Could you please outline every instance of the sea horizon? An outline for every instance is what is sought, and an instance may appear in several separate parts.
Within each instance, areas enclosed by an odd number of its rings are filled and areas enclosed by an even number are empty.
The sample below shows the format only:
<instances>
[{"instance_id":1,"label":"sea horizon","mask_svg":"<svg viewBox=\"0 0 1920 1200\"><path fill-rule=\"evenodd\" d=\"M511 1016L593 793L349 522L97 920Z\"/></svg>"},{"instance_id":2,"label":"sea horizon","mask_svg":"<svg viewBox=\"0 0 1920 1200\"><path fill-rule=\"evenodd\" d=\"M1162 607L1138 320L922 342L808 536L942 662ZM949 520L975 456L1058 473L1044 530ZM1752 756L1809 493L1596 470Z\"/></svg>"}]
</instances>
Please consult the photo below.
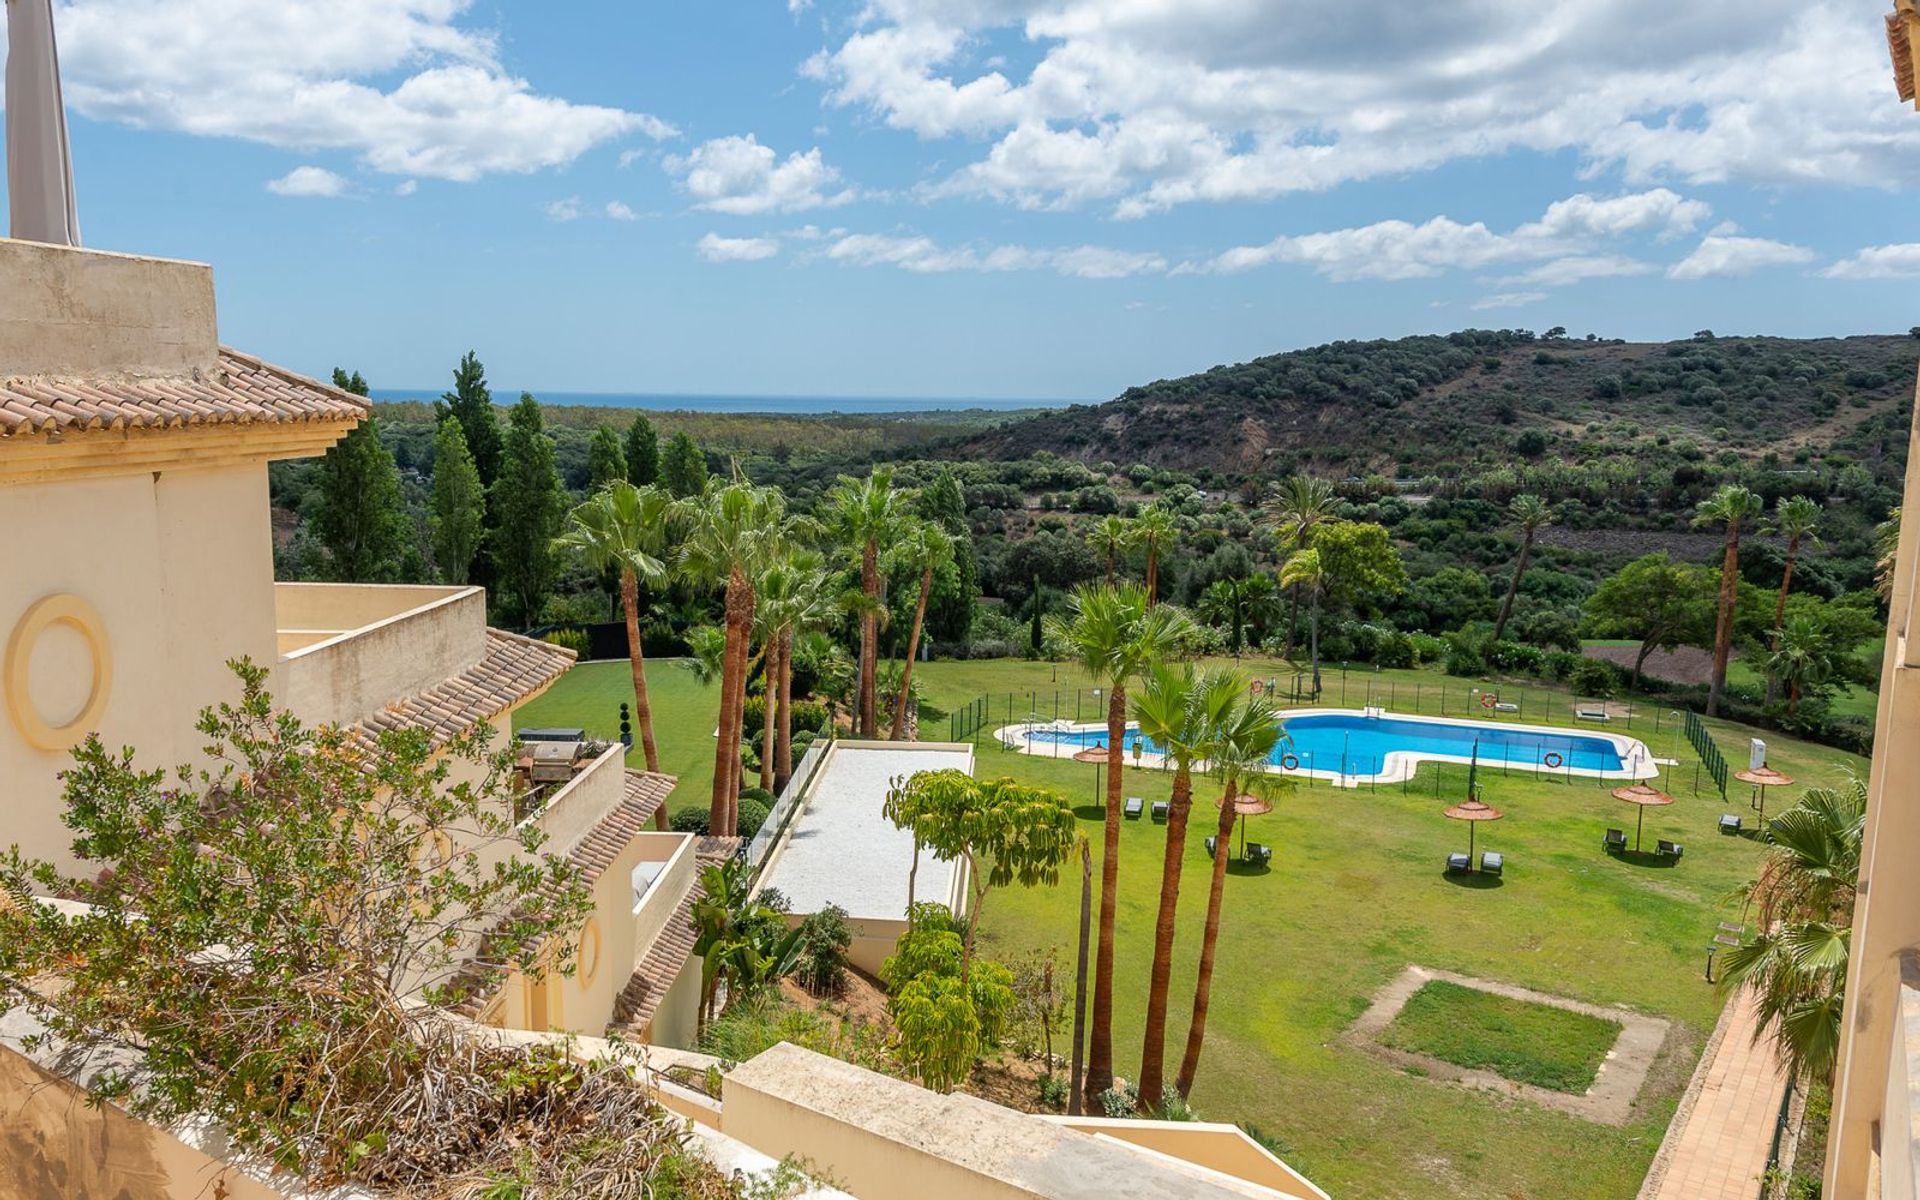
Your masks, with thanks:
<instances>
[{"instance_id":1,"label":"sea horizon","mask_svg":"<svg viewBox=\"0 0 1920 1200\"><path fill-rule=\"evenodd\" d=\"M546 406L609 407L663 412L682 411L791 415L928 413L980 410L1003 412L1042 408L1063 408L1089 400L951 397L815 396L549 391L502 387L493 389L496 404L507 404L527 390ZM444 396L444 389L377 389L372 389L372 399L378 402L432 402Z\"/></svg>"}]
</instances>

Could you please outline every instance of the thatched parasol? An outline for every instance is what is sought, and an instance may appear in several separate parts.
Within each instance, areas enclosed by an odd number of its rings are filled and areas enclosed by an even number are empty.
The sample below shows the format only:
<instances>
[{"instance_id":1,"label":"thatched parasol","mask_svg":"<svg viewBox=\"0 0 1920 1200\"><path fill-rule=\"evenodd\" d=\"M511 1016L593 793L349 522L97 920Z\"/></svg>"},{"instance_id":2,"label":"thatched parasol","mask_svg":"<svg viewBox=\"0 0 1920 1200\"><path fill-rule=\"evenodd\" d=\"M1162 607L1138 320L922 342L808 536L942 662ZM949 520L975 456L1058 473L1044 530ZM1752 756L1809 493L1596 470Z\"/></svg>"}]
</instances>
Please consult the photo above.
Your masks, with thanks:
<instances>
[{"instance_id":1,"label":"thatched parasol","mask_svg":"<svg viewBox=\"0 0 1920 1200\"><path fill-rule=\"evenodd\" d=\"M1793 778L1764 764L1734 773L1734 778L1757 786L1758 798L1757 806L1761 817L1764 821L1764 811L1765 789L1769 786L1789 786L1794 782Z\"/></svg>"},{"instance_id":2,"label":"thatched parasol","mask_svg":"<svg viewBox=\"0 0 1920 1200\"><path fill-rule=\"evenodd\" d=\"M1635 852L1641 849L1641 836L1645 807L1664 806L1674 803L1675 798L1643 782L1637 782L1631 785L1614 789L1612 795L1617 799L1635 805L1637 810L1636 823Z\"/></svg>"},{"instance_id":3,"label":"thatched parasol","mask_svg":"<svg viewBox=\"0 0 1920 1200\"><path fill-rule=\"evenodd\" d=\"M1096 781L1095 798L1098 803L1101 787L1101 768L1109 762L1110 756L1106 745L1092 745L1072 755L1074 761L1096 765Z\"/></svg>"},{"instance_id":4,"label":"thatched parasol","mask_svg":"<svg viewBox=\"0 0 1920 1200\"><path fill-rule=\"evenodd\" d=\"M1265 797L1253 793L1241 792L1231 798L1233 803L1236 823L1240 826L1242 858L1245 858L1245 835L1244 818L1251 816L1264 815L1273 811L1273 803ZM1224 794L1216 803L1216 807L1224 807L1228 799Z\"/></svg>"},{"instance_id":5,"label":"thatched parasol","mask_svg":"<svg viewBox=\"0 0 1920 1200\"><path fill-rule=\"evenodd\" d=\"M1472 797L1442 811L1443 815L1451 819L1466 821L1469 825L1470 844L1469 853L1469 869L1478 869L1474 856L1475 832L1478 822L1499 820L1505 816L1503 812L1488 805L1476 797Z\"/></svg>"}]
</instances>

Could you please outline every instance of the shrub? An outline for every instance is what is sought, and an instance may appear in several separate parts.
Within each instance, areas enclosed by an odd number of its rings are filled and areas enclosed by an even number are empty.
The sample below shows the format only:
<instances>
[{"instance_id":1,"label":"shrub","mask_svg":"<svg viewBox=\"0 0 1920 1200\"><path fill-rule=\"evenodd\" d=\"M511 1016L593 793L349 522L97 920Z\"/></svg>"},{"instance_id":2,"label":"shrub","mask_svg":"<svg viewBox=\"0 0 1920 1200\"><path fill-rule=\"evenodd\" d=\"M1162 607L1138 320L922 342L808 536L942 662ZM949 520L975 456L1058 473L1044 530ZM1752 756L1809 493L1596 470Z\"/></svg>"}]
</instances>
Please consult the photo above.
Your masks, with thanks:
<instances>
[{"instance_id":1,"label":"shrub","mask_svg":"<svg viewBox=\"0 0 1920 1200\"><path fill-rule=\"evenodd\" d=\"M846 951L851 946L852 934L845 910L832 904L806 917L800 925L801 960L795 974L799 982L815 995L838 993L845 984L847 962Z\"/></svg>"},{"instance_id":2,"label":"shrub","mask_svg":"<svg viewBox=\"0 0 1920 1200\"><path fill-rule=\"evenodd\" d=\"M710 831L709 823L710 815L708 808L688 807L671 813L669 824L672 831L706 836Z\"/></svg>"},{"instance_id":3,"label":"shrub","mask_svg":"<svg viewBox=\"0 0 1920 1200\"><path fill-rule=\"evenodd\" d=\"M1069 1098L1069 1085L1065 1076L1050 1072L1039 1080L1039 1100L1042 1105L1057 1111L1064 1111L1067 1106Z\"/></svg>"},{"instance_id":4,"label":"shrub","mask_svg":"<svg viewBox=\"0 0 1920 1200\"><path fill-rule=\"evenodd\" d=\"M749 797L744 789L737 803L737 828L739 837L750 839L756 834L769 816L769 805ZM749 789L757 792L761 789Z\"/></svg>"},{"instance_id":5,"label":"shrub","mask_svg":"<svg viewBox=\"0 0 1920 1200\"><path fill-rule=\"evenodd\" d=\"M1544 652L1537 647L1502 640L1488 643L1484 656L1488 666L1494 671L1509 674L1540 675L1544 668Z\"/></svg>"},{"instance_id":6,"label":"shrub","mask_svg":"<svg viewBox=\"0 0 1920 1200\"><path fill-rule=\"evenodd\" d=\"M573 651L577 657L584 660L587 656L589 647L589 638L584 630L573 628L563 628L550 631L544 635L543 641Z\"/></svg>"},{"instance_id":7,"label":"shrub","mask_svg":"<svg viewBox=\"0 0 1920 1200\"><path fill-rule=\"evenodd\" d=\"M816 734L810 730L796 730L791 737L790 754L797 761L816 740Z\"/></svg>"},{"instance_id":8,"label":"shrub","mask_svg":"<svg viewBox=\"0 0 1920 1200\"><path fill-rule=\"evenodd\" d=\"M1568 673L1566 681L1570 688L1578 695L1604 699L1615 695L1619 687L1620 675L1618 668L1611 664L1598 659L1584 657Z\"/></svg>"},{"instance_id":9,"label":"shrub","mask_svg":"<svg viewBox=\"0 0 1920 1200\"><path fill-rule=\"evenodd\" d=\"M1565 681L1580 664L1588 660L1584 655L1564 650L1555 650L1547 653L1544 662L1545 672L1554 680Z\"/></svg>"},{"instance_id":10,"label":"shrub","mask_svg":"<svg viewBox=\"0 0 1920 1200\"><path fill-rule=\"evenodd\" d=\"M1135 1096L1131 1089L1124 1089L1116 1086L1101 1092L1096 1098L1103 1116L1112 1119L1126 1119L1138 1116Z\"/></svg>"},{"instance_id":11,"label":"shrub","mask_svg":"<svg viewBox=\"0 0 1920 1200\"><path fill-rule=\"evenodd\" d=\"M792 706L792 716L791 725L794 739L798 739L803 731L810 734L825 727L828 721L828 714L825 704L813 701L795 701Z\"/></svg>"}]
</instances>

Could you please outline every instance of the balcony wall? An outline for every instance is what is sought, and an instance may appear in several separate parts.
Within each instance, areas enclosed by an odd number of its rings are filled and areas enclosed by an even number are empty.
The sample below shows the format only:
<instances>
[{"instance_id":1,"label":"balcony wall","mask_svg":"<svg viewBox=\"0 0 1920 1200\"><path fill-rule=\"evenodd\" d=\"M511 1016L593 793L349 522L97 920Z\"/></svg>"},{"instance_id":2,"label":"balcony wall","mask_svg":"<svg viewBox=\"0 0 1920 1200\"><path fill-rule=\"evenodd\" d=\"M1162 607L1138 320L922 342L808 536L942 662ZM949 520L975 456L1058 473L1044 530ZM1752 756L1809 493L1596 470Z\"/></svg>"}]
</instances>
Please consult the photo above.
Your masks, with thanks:
<instances>
[{"instance_id":1,"label":"balcony wall","mask_svg":"<svg viewBox=\"0 0 1920 1200\"><path fill-rule=\"evenodd\" d=\"M280 657L276 673L276 696L309 723L353 724L375 713L388 704L418 694L475 665L486 652L485 591L476 587L275 583L274 598Z\"/></svg>"}]
</instances>

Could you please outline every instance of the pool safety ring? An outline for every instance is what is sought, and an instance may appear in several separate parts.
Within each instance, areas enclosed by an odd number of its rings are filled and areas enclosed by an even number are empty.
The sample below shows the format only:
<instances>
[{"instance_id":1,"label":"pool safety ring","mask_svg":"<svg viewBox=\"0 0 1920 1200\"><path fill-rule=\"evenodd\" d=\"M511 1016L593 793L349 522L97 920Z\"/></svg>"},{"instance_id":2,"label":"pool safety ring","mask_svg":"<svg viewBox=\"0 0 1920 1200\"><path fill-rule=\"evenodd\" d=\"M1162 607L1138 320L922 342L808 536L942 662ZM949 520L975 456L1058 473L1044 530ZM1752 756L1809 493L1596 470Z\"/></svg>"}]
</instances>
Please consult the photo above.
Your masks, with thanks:
<instances>
[{"instance_id":1,"label":"pool safety ring","mask_svg":"<svg viewBox=\"0 0 1920 1200\"><path fill-rule=\"evenodd\" d=\"M1262 695L1265 689L1265 682L1259 679L1255 679L1250 682L1249 686L1250 694L1256 698Z\"/></svg>"},{"instance_id":2,"label":"pool safety ring","mask_svg":"<svg viewBox=\"0 0 1920 1200\"><path fill-rule=\"evenodd\" d=\"M1284 770L1297 770L1299 767L1299 759L1297 755L1290 753L1282 755L1281 764Z\"/></svg>"},{"instance_id":3,"label":"pool safety ring","mask_svg":"<svg viewBox=\"0 0 1920 1200\"><path fill-rule=\"evenodd\" d=\"M1490 710L1495 708L1498 703L1498 694L1493 692L1488 692L1483 694L1480 702L1482 707Z\"/></svg>"},{"instance_id":4,"label":"pool safety ring","mask_svg":"<svg viewBox=\"0 0 1920 1200\"><path fill-rule=\"evenodd\" d=\"M1543 757L1543 764L1549 768L1557 768L1561 766L1564 760L1561 754L1557 752L1548 751Z\"/></svg>"}]
</instances>

